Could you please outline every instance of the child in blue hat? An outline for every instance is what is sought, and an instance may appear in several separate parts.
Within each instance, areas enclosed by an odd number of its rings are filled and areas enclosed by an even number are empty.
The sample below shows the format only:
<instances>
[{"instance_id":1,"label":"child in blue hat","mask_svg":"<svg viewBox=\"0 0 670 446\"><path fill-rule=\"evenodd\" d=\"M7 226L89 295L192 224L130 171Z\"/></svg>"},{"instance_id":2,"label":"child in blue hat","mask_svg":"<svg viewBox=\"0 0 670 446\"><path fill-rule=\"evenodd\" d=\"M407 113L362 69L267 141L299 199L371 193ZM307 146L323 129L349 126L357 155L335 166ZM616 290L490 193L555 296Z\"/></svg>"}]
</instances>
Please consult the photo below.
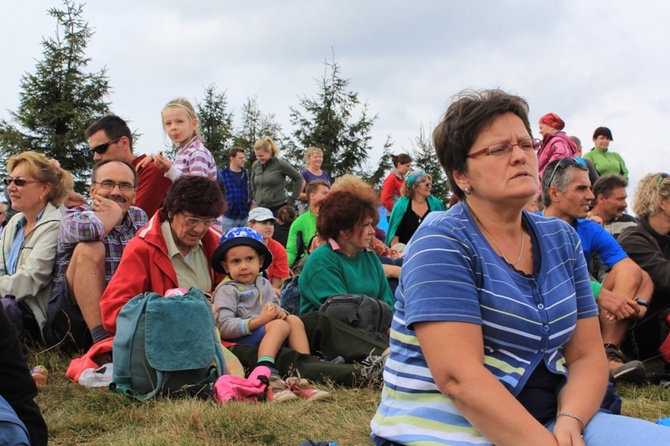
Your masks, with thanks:
<instances>
[{"instance_id":1,"label":"child in blue hat","mask_svg":"<svg viewBox=\"0 0 670 446\"><path fill-rule=\"evenodd\" d=\"M282 346L287 340L289 347L303 354L310 354L309 344L303 323L297 316L289 315L280 307L279 302L270 282L260 274L264 270L272 263L272 255L264 243L261 234L249 227L238 227L227 230L220 240L220 244L213 254L211 263L214 270L227 275L214 291L213 302L217 326L223 340L247 346L258 347L258 359L257 366L267 366L272 371L267 396L269 401L283 401L297 398L296 394L312 400L329 398L329 393L313 388L308 398L302 391L306 390L296 388L294 393L281 379L275 366L275 357Z\"/></svg>"}]
</instances>

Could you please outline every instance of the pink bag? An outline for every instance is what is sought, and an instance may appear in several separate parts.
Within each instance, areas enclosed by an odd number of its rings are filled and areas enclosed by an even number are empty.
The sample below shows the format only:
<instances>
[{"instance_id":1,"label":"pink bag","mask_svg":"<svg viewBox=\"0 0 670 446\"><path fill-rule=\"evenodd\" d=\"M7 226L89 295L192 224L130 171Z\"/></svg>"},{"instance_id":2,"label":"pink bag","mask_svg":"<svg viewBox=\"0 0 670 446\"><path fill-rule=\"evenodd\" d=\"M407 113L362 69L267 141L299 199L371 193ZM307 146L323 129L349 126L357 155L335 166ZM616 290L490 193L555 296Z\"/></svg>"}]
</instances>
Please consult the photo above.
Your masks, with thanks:
<instances>
[{"instance_id":1,"label":"pink bag","mask_svg":"<svg viewBox=\"0 0 670 446\"><path fill-rule=\"evenodd\" d=\"M223 375L219 377L214 385L214 390L213 399L223 403L229 401L256 402L259 395L264 394L269 382L270 369L264 366L258 366L252 372L248 378L244 378L233 375Z\"/></svg>"}]
</instances>

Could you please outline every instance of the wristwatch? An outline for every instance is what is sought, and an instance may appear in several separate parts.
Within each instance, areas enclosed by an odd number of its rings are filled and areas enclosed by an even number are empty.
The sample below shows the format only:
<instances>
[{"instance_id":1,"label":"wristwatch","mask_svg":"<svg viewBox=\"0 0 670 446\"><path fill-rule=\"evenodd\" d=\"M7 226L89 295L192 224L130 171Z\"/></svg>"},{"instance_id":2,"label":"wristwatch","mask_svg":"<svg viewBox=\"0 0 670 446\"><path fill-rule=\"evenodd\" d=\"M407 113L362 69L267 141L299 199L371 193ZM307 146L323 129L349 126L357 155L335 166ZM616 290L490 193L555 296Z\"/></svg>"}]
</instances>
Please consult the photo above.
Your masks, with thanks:
<instances>
[{"instance_id":1,"label":"wristwatch","mask_svg":"<svg viewBox=\"0 0 670 446\"><path fill-rule=\"evenodd\" d=\"M648 301L642 298L636 298L635 301L638 305L643 306L647 308L649 307L649 305Z\"/></svg>"}]
</instances>

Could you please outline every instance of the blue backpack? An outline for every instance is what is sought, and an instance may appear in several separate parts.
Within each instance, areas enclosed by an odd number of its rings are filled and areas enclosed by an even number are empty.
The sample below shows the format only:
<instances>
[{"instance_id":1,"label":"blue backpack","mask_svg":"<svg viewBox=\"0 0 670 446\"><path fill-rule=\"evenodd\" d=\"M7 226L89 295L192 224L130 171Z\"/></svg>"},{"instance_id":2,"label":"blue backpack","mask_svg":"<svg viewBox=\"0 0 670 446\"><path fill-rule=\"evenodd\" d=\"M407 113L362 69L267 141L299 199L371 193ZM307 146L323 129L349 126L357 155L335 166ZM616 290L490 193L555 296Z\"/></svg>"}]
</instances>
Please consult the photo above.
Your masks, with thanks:
<instances>
[{"instance_id":1,"label":"blue backpack","mask_svg":"<svg viewBox=\"0 0 670 446\"><path fill-rule=\"evenodd\" d=\"M117 318L117 332L113 342L114 368L110 390L143 401L158 395L169 396L184 396L211 397L214 382L225 370L225 360L211 307L205 295L199 289L191 288L186 294L167 297L151 292L138 295L129 301L121 310Z\"/></svg>"}]
</instances>

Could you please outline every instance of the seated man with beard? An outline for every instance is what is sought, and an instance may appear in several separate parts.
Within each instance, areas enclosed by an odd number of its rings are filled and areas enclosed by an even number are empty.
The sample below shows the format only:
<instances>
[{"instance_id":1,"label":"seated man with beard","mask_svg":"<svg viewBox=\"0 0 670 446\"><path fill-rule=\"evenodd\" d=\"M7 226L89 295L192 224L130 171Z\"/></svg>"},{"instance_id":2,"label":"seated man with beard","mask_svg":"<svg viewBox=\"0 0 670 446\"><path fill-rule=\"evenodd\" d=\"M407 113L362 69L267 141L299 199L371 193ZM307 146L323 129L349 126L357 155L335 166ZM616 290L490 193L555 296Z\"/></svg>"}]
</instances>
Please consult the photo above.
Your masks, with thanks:
<instances>
[{"instance_id":1,"label":"seated man with beard","mask_svg":"<svg viewBox=\"0 0 670 446\"><path fill-rule=\"evenodd\" d=\"M86 351L93 344L110 336L103 328L99 301L108 283L118 267L125 246L148 221L145 211L131 205L135 202L137 179L137 173L131 164L120 160L110 159L99 162L93 167L91 184L89 192L91 203L68 210L60 224L52 293L49 300L44 336L48 344L55 345L62 342L61 347L70 350L76 349Z\"/></svg>"}]
</instances>

